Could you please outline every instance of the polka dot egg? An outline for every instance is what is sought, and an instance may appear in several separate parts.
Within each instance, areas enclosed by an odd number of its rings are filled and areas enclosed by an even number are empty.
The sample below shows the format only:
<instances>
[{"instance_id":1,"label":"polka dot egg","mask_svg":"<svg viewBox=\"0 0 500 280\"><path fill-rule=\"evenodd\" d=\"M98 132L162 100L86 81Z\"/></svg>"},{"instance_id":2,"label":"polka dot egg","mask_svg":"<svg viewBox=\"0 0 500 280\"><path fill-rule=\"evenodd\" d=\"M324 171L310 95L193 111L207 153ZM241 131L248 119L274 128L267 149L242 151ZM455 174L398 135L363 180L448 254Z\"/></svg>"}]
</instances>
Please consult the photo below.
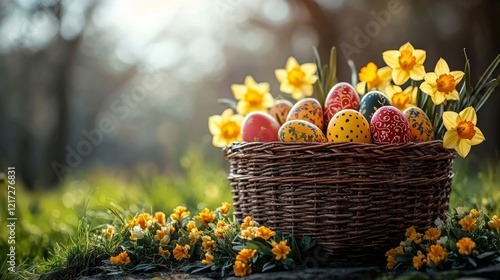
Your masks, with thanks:
<instances>
[{"instance_id":1,"label":"polka dot egg","mask_svg":"<svg viewBox=\"0 0 500 280\"><path fill-rule=\"evenodd\" d=\"M328 125L327 134L327 138L329 142L351 142L372 143L372 138L371 136L369 123L363 115L357 111L352 109L345 109L338 112L333 116Z\"/></svg>"}]
</instances>

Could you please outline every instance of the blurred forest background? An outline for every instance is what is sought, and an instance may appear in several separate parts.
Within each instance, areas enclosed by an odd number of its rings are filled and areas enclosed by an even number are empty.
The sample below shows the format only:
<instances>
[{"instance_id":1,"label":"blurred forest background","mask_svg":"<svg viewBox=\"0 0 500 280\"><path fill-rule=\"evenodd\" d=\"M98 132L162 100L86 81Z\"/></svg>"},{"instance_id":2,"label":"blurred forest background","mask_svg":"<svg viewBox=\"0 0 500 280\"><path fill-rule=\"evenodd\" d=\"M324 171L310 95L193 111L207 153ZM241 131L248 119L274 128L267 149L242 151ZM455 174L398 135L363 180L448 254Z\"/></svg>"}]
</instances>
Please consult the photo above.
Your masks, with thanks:
<instances>
[{"instance_id":1,"label":"blurred forest background","mask_svg":"<svg viewBox=\"0 0 500 280\"><path fill-rule=\"evenodd\" d=\"M187 1L159 0L138 1L0 0L0 164L3 170L13 165L27 188L37 190L57 186L65 175L84 174L90 170L120 170L153 169L162 174L182 174L186 168L186 155L195 150L207 164L223 168L225 163L220 149L212 147L207 125L208 116L222 113L226 105L216 103L218 98L233 98L229 85L243 82L246 75L251 75L259 82L270 82L273 96L280 95L279 86L274 75L274 69L283 68L288 57L293 54L301 63L313 61L312 47L316 45L325 60L332 45L338 48L338 76L340 81L350 81L350 71L345 61L352 58L358 69L371 61L384 67L381 52L394 49L409 41L417 48L427 50L426 70L431 72L440 56L447 60L452 70L464 70L464 47L471 62L472 79L473 83L500 51L500 0L443 1L419 1L401 0L385 1L305 0L245 1L241 0ZM479 113L478 124L487 139L484 143L473 148L469 159L471 169L479 163L498 159L500 93L498 88L488 103ZM350 54L342 51L341 44L357 49ZM364 42L355 41L364 32Z\"/></svg>"}]
</instances>

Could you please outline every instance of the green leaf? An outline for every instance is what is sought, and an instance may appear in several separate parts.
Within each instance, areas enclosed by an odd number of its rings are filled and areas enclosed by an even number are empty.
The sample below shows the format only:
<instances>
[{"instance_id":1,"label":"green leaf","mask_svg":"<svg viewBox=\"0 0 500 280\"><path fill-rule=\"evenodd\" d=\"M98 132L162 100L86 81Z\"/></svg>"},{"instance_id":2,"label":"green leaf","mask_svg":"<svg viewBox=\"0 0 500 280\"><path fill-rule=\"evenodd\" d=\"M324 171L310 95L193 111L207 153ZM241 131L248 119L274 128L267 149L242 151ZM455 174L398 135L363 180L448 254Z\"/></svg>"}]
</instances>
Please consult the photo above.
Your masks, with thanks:
<instances>
[{"instance_id":1,"label":"green leaf","mask_svg":"<svg viewBox=\"0 0 500 280\"><path fill-rule=\"evenodd\" d=\"M477 267L477 263L476 262L473 258L469 257L467 259L470 264L474 267Z\"/></svg>"},{"instance_id":2,"label":"green leaf","mask_svg":"<svg viewBox=\"0 0 500 280\"><path fill-rule=\"evenodd\" d=\"M328 79L325 78L322 83L322 85L324 92L328 91L329 90L328 85ZM327 65L325 65L327 64L323 65L323 73L324 77L329 75L328 74L329 70Z\"/></svg>"},{"instance_id":3,"label":"green leaf","mask_svg":"<svg viewBox=\"0 0 500 280\"><path fill-rule=\"evenodd\" d=\"M480 78L476 85L476 89L481 89L487 82L500 63L500 53L492 62L488 67Z\"/></svg>"},{"instance_id":4,"label":"green leaf","mask_svg":"<svg viewBox=\"0 0 500 280\"><path fill-rule=\"evenodd\" d=\"M262 268L262 272L265 272L270 270L276 267L276 264L274 263L268 262L264 264Z\"/></svg>"},{"instance_id":5,"label":"green leaf","mask_svg":"<svg viewBox=\"0 0 500 280\"><path fill-rule=\"evenodd\" d=\"M288 258L284 260L282 260L282 264L283 263L285 269L288 270L293 269L295 266L295 264L293 260L294 259Z\"/></svg>"},{"instance_id":6,"label":"green leaf","mask_svg":"<svg viewBox=\"0 0 500 280\"><path fill-rule=\"evenodd\" d=\"M358 82L357 77L357 71L354 63L350 58L347 62L349 67L350 67L351 73L351 84L355 87Z\"/></svg>"},{"instance_id":7,"label":"green leaf","mask_svg":"<svg viewBox=\"0 0 500 280\"><path fill-rule=\"evenodd\" d=\"M323 79L321 63L321 61L319 53L316 47L314 46L313 45L314 60L317 67L318 75L318 79L322 84Z\"/></svg>"},{"instance_id":8,"label":"green leaf","mask_svg":"<svg viewBox=\"0 0 500 280\"><path fill-rule=\"evenodd\" d=\"M239 245L237 246L233 246L232 248L233 250L238 252L248 247L244 245Z\"/></svg>"},{"instance_id":9,"label":"green leaf","mask_svg":"<svg viewBox=\"0 0 500 280\"><path fill-rule=\"evenodd\" d=\"M495 90L499 83L500 77L500 75L497 79L491 80L494 81L491 85L492 86L489 86L484 94L474 107L477 113L480 109L486 102L489 98L493 91Z\"/></svg>"},{"instance_id":10,"label":"green leaf","mask_svg":"<svg viewBox=\"0 0 500 280\"><path fill-rule=\"evenodd\" d=\"M260 242L254 239L255 240L249 240L247 243L247 248L254 249L255 249L260 252L267 253L271 252L270 248L267 246L270 244Z\"/></svg>"},{"instance_id":11,"label":"green leaf","mask_svg":"<svg viewBox=\"0 0 500 280\"><path fill-rule=\"evenodd\" d=\"M337 71L337 55L336 48L334 47L331 48L330 57L330 61L329 68L330 68L328 88L325 89L329 91L337 81L336 75Z\"/></svg>"},{"instance_id":12,"label":"green leaf","mask_svg":"<svg viewBox=\"0 0 500 280\"><path fill-rule=\"evenodd\" d=\"M491 251L489 252L485 252L481 254L480 254L476 257L479 259L484 259L494 255L498 252L495 251Z\"/></svg>"},{"instance_id":13,"label":"green leaf","mask_svg":"<svg viewBox=\"0 0 500 280\"><path fill-rule=\"evenodd\" d=\"M302 253L303 252L305 252L310 249L316 245L316 240L315 240L308 236L304 236L303 238L302 236L300 243Z\"/></svg>"}]
</instances>

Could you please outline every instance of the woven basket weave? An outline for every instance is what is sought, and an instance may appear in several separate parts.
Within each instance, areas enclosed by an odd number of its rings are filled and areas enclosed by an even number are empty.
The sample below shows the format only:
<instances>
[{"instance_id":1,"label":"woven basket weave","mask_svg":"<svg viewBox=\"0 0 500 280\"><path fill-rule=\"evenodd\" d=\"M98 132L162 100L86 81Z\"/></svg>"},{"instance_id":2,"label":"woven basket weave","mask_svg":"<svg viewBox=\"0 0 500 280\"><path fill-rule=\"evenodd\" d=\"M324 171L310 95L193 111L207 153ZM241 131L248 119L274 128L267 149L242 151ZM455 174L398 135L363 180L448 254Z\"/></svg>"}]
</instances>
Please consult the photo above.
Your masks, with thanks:
<instances>
[{"instance_id":1,"label":"woven basket weave","mask_svg":"<svg viewBox=\"0 0 500 280\"><path fill-rule=\"evenodd\" d=\"M359 143L234 143L222 150L230 165L228 179L232 189L236 217L240 222L249 214L260 224L289 233L293 231L296 237L307 235L316 239L322 254L338 258L364 260L376 258L381 260L388 249L395 247L402 241L407 227L415 226L417 230L424 230L431 226L437 217L445 219L451 189L453 152L444 148L441 140L423 143L389 144L380 145Z\"/></svg>"}]
</instances>

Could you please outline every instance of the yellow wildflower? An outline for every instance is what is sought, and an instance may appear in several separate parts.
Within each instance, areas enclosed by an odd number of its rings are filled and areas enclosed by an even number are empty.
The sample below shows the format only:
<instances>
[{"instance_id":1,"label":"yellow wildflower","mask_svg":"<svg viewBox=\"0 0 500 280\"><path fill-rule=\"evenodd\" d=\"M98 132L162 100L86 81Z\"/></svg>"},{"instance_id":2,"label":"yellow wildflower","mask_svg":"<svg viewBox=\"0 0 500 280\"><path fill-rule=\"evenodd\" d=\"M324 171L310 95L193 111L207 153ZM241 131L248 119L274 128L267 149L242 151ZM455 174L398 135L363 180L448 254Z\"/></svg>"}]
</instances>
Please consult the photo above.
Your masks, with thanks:
<instances>
[{"instance_id":1,"label":"yellow wildflower","mask_svg":"<svg viewBox=\"0 0 500 280\"><path fill-rule=\"evenodd\" d=\"M385 93L390 100L392 105L401 111L403 111L407 108L411 107L416 106L416 98L418 89L415 87L407 87L404 91L398 86L392 86L390 85L385 88Z\"/></svg>"},{"instance_id":2,"label":"yellow wildflower","mask_svg":"<svg viewBox=\"0 0 500 280\"><path fill-rule=\"evenodd\" d=\"M252 273L252 270L248 263L243 261L235 261L234 265L233 266L234 272L236 277L242 277L248 275Z\"/></svg>"},{"instance_id":3,"label":"yellow wildflower","mask_svg":"<svg viewBox=\"0 0 500 280\"><path fill-rule=\"evenodd\" d=\"M450 111L443 112L443 123L447 130L443 138L443 147L450 149L454 148L461 157L466 157L470 151L472 145L476 145L479 144L485 140L484 136L480 129L476 127L477 119L476 112L471 106L458 113Z\"/></svg>"},{"instance_id":4,"label":"yellow wildflower","mask_svg":"<svg viewBox=\"0 0 500 280\"><path fill-rule=\"evenodd\" d=\"M131 262L127 252L125 251L115 256L110 257L110 260L111 264L116 265L122 265L122 264L126 265Z\"/></svg>"},{"instance_id":5,"label":"yellow wildflower","mask_svg":"<svg viewBox=\"0 0 500 280\"><path fill-rule=\"evenodd\" d=\"M287 61L285 69L279 69L275 70L275 74L277 79L280 84L280 91L286 93L291 94L293 99L297 100L301 99L305 96L312 96L313 92L313 85L317 80L318 78L315 74L317 70L316 64L312 63L307 63L300 65L297 60L293 57L289 57Z\"/></svg>"},{"instance_id":6,"label":"yellow wildflower","mask_svg":"<svg viewBox=\"0 0 500 280\"><path fill-rule=\"evenodd\" d=\"M173 212L170 216L171 220L178 221L182 220L181 219L190 215L190 213L185 206L178 206L174 208Z\"/></svg>"},{"instance_id":7,"label":"yellow wildflower","mask_svg":"<svg viewBox=\"0 0 500 280\"><path fill-rule=\"evenodd\" d=\"M158 249L158 254L159 254L167 258L168 258L172 255L171 254L168 250L164 250L161 246Z\"/></svg>"},{"instance_id":8,"label":"yellow wildflower","mask_svg":"<svg viewBox=\"0 0 500 280\"><path fill-rule=\"evenodd\" d=\"M236 257L236 260L239 261L250 262L253 258L257 251L254 249L245 248L240 251Z\"/></svg>"},{"instance_id":9,"label":"yellow wildflower","mask_svg":"<svg viewBox=\"0 0 500 280\"><path fill-rule=\"evenodd\" d=\"M425 81L419 86L422 91L430 96L434 104L438 105L442 103L446 100L459 100L459 95L456 89L456 85L460 82L464 75L464 72L460 71L450 71L449 67L444 59L440 58L435 67L435 72L426 73L424 77Z\"/></svg>"},{"instance_id":10,"label":"yellow wildflower","mask_svg":"<svg viewBox=\"0 0 500 280\"><path fill-rule=\"evenodd\" d=\"M221 207L218 208L219 212L223 215L226 216L228 214L231 207L231 204L227 203L228 202L223 202Z\"/></svg>"},{"instance_id":11,"label":"yellow wildflower","mask_svg":"<svg viewBox=\"0 0 500 280\"><path fill-rule=\"evenodd\" d=\"M240 230L243 230L249 228L247 227L252 227L256 226L256 222L252 220L251 216L246 216L243 223L240 226Z\"/></svg>"},{"instance_id":12,"label":"yellow wildflower","mask_svg":"<svg viewBox=\"0 0 500 280\"><path fill-rule=\"evenodd\" d=\"M166 215L162 212L155 212L154 217L154 222L160 224L161 226L165 226L166 220Z\"/></svg>"},{"instance_id":13,"label":"yellow wildflower","mask_svg":"<svg viewBox=\"0 0 500 280\"><path fill-rule=\"evenodd\" d=\"M142 238L144 235L145 234L140 225L135 225L130 231L130 240L133 242L137 241L137 240Z\"/></svg>"},{"instance_id":14,"label":"yellow wildflower","mask_svg":"<svg viewBox=\"0 0 500 280\"><path fill-rule=\"evenodd\" d=\"M460 224L462 228L460 228L464 231L470 232L476 229L477 229L477 227L476 220L469 216L466 216L460 220L459 223Z\"/></svg>"},{"instance_id":15,"label":"yellow wildflower","mask_svg":"<svg viewBox=\"0 0 500 280\"><path fill-rule=\"evenodd\" d=\"M233 142L242 142L241 127L244 116L239 114L234 115L232 109L227 109L220 115L214 115L209 117L209 128L210 132L213 136L212 140L212 144L216 147L223 147L227 146Z\"/></svg>"},{"instance_id":16,"label":"yellow wildflower","mask_svg":"<svg viewBox=\"0 0 500 280\"><path fill-rule=\"evenodd\" d=\"M160 244L164 246L167 245L170 240L170 236L171 235L167 234L167 228L165 227L161 227L161 229L158 229L155 234L154 239L160 242Z\"/></svg>"},{"instance_id":17,"label":"yellow wildflower","mask_svg":"<svg viewBox=\"0 0 500 280\"><path fill-rule=\"evenodd\" d=\"M275 255L276 260L280 260L281 259L285 260L290 252L290 248L291 247L287 246L287 240L282 241L278 244L273 239L272 242L273 249L271 250L274 255Z\"/></svg>"},{"instance_id":18,"label":"yellow wildflower","mask_svg":"<svg viewBox=\"0 0 500 280\"><path fill-rule=\"evenodd\" d=\"M148 213L141 213L138 217L136 221L138 226L139 224L141 228L141 229L145 229L151 226L152 224L152 218L150 214Z\"/></svg>"},{"instance_id":19,"label":"yellow wildflower","mask_svg":"<svg viewBox=\"0 0 500 280\"><path fill-rule=\"evenodd\" d=\"M386 64L392 69L392 79L396 85L401 85L410 79L417 81L423 80L425 73L425 69L423 65L426 58L426 51L419 49L415 49L409 42L401 46L399 50L391 50L383 52L383 59Z\"/></svg>"},{"instance_id":20,"label":"yellow wildflower","mask_svg":"<svg viewBox=\"0 0 500 280\"><path fill-rule=\"evenodd\" d=\"M227 230L228 226L225 221L221 220L217 222L217 228L215 229L215 233L216 237L221 238L223 238L224 234Z\"/></svg>"},{"instance_id":21,"label":"yellow wildflower","mask_svg":"<svg viewBox=\"0 0 500 280\"><path fill-rule=\"evenodd\" d=\"M215 241L212 240L210 236L202 236L202 246L204 251L206 252L211 251L216 249Z\"/></svg>"},{"instance_id":22,"label":"yellow wildflower","mask_svg":"<svg viewBox=\"0 0 500 280\"><path fill-rule=\"evenodd\" d=\"M102 229L102 234L101 234L104 238L109 239L110 239L114 236L116 232L114 227L110 225L108 225L106 229Z\"/></svg>"},{"instance_id":23,"label":"yellow wildflower","mask_svg":"<svg viewBox=\"0 0 500 280\"><path fill-rule=\"evenodd\" d=\"M237 105L236 111L240 114L245 115L251 112L256 111L268 112L269 108L274 105L274 99L270 93L270 87L269 83L261 83L257 84L255 80L251 76L247 76L243 85L239 84L234 84L230 87L234 95L235 99L239 101Z\"/></svg>"},{"instance_id":24,"label":"yellow wildflower","mask_svg":"<svg viewBox=\"0 0 500 280\"><path fill-rule=\"evenodd\" d=\"M433 227L434 228L430 228L425 232L424 239L427 240L432 241L436 241L440 238L441 232L442 231L438 229Z\"/></svg>"},{"instance_id":25,"label":"yellow wildflower","mask_svg":"<svg viewBox=\"0 0 500 280\"><path fill-rule=\"evenodd\" d=\"M393 270L395 266L399 263L395 258L395 255L398 253L396 249L395 248L391 248L393 249L388 250L385 255L387 258L387 267L389 270Z\"/></svg>"},{"instance_id":26,"label":"yellow wildflower","mask_svg":"<svg viewBox=\"0 0 500 280\"><path fill-rule=\"evenodd\" d=\"M205 265L210 264L213 262L214 258L211 254L207 253L205 253L205 259L200 262Z\"/></svg>"},{"instance_id":27,"label":"yellow wildflower","mask_svg":"<svg viewBox=\"0 0 500 280\"><path fill-rule=\"evenodd\" d=\"M469 214L472 218L477 219L479 217L480 213L481 212L476 209L471 209Z\"/></svg>"},{"instance_id":28,"label":"yellow wildflower","mask_svg":"<svg viewBox=\"0 0 500 280\"><path fill-rule=\"evenodd\" d=\"M423 265L425 264L426 260L426 258L424 254L419 250L418 250L417 254L418 255L413 257L413 265L416 270L420 270Z\"/></svg>"},{"instance_id":29,"label":"yellow wildflower","mask_svg":"<svg viewBox=\"0 0 500 280\"><path fill-rule=\"evenodd\" d=\"M256 237L257 229L259 228L255 227L250 227L240 231L240 233L239 237L243 239L251 240L255 238Z\"/></svg>"},{"instance_id":30,"label":"yellow wildflower","mask_svg":"<svg viewBox=\"0 0 500 280\"><path fill-rule=\"evenodd\" d=\"M356 89L359 94L364 95L366 87L369 91L375 89L384 90L390 82L391 78L391 72L392 72L391 68L387 67L378 68L376 64L370 61L366 66L362 67L358 75L360 82L356 85Z\"/></svg>"},{"instance_id":31,"label":"yellow wildflower","mask_svg":"<svg viewBox=\"0 0 500 280\"><path fill-rule=\"evenodd\" d=\"M178 244L176 244L176 246L173 251L174 258L179 261L183 259L189 259L191 256L189 254L190 245L181 246Z\"/></svg>"},{"instance_id":32,"label":"yellow wildflower","mask_svg":"<svg viewBox=\"0 0 500 280\"><path fill-rule=\"evenodd\" d=\"M197 228L195 222L193 221L189 221L186 225L186 229L189 233L192 229Z\"/></svg>"},{"instance_id":33,"label":"yellow wildflower","mask_svg":"<svg viewBox=\"0 0 500 280\"><path fill-rule=\"evenodd\" d=\"M262 238L267 241L270 238L276 234L276 232L271 230L271 229L264 226L262 226L257 229L256 236Z\"/></svg>"},{"instance_id":34,"label":"yellow wildflower","mask_svg":"<svg viewBox=\"0 0 500 280\"><path fill-rule=\"evenodd\" d=\"M175 227L172 225L170 225L170 235L172 235L175 231Z\"/></svg>"},{"instance_id":35,"label":"yellow wildflower","mask_svg":"<svg viewBox=\"0 0 500 280\"><path fill-rule=\"evenodd\" d=\"M474 241L471 240L473 239L466 237L464 237L456 243L456 245L459 250L459 254L465 255L469 255L472 253L472 249L475 248L476 245Z\"/></svg>"},{"instance_id":36,"label":"yellow wildflower","mask_svg":"<svg viewBox=\"0 0 500 280\"><path fill-rule=\"evenodd\" d=\"M190 239L190 244L192 245L196 243L201 237L202 236L202 232L197 229L198 228L194 228L190 231L189 235Z\"/></svg>"},{"instance_id":37,"label":"yellow wildflower","mask_svg":"<svg viewBox=\"0 0 500 280\"><path fill-rule=\"evenodd\" d=\"M214 221L216 216L215 215L212 211L207 208L205 208L200 212L198 216L195 216L195 218L199 220L201 222L206 225Z\"/></svg>"},{"instance_id":38,"label":"yellow wildflower","mask_svg":"<svg viewBox=\"0 0 500 280\"><path fill-rule=\"evenodd\" d=\"M431 245L429 250L427 254L427 266L432 267L432 262L435 268L441 264L441 263L445 261L448 254L444 248L440 245Z\"/></svg>"},{"instance_id":39,"label":"yellow wildflower","mask_svg":"<svg viewBox=\"0 0 500 280\"><path fill-rule=\"evenodd\" d=\"M496 230L500 229L500 219L496 216L498 215L494 215L488 223L488 227L492 230Z\"/></svg>"}]
</instances>

